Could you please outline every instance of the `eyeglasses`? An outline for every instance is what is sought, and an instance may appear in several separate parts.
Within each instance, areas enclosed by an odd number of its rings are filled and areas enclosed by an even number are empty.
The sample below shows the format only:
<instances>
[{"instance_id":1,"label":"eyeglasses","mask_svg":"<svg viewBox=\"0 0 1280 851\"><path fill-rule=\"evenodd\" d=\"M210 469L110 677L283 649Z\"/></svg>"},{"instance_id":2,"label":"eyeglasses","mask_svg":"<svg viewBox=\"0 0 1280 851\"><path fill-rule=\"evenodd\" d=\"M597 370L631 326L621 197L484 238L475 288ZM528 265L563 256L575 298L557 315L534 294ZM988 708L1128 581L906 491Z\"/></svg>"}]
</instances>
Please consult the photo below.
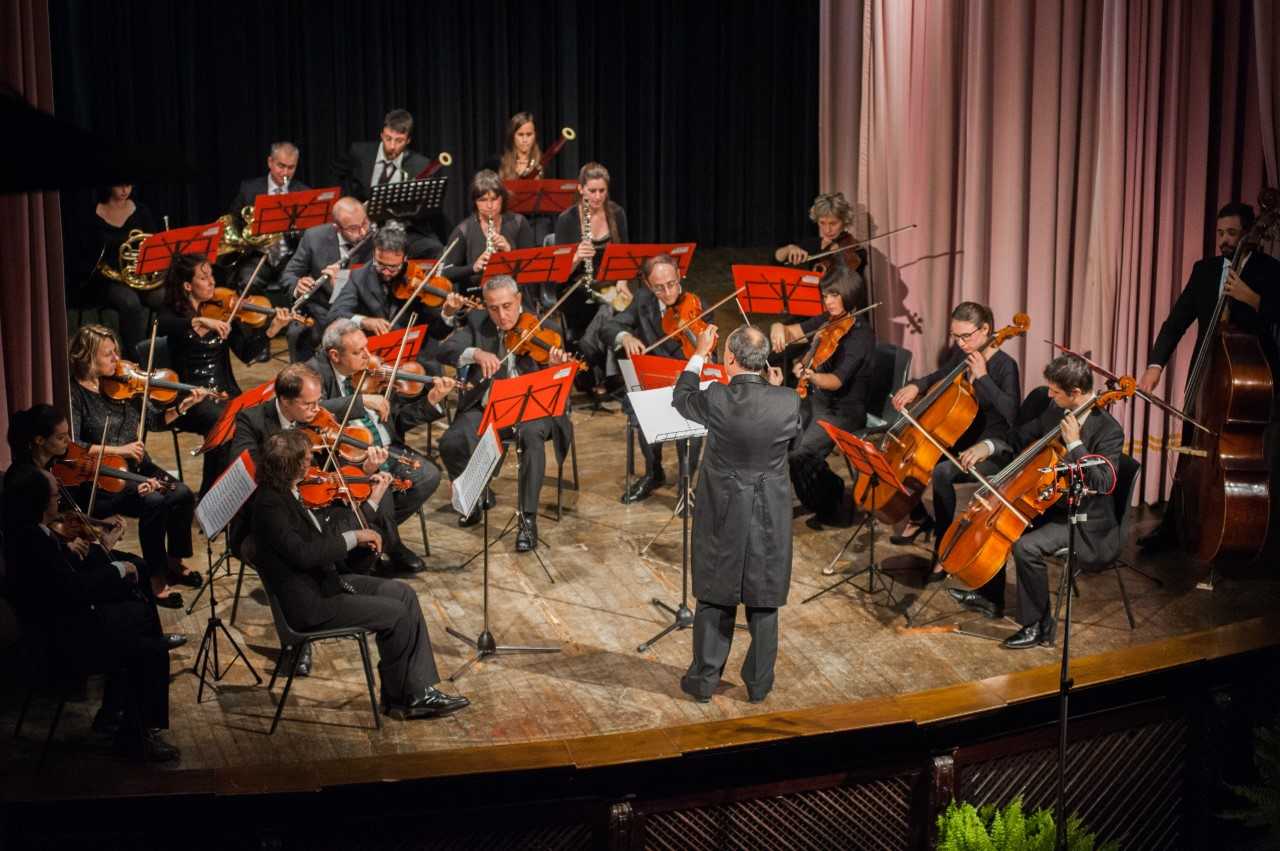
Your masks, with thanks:
<instances>
[{"instance_id":1,"label":"eyeglasses","mask_svg":"<svg viewBox=\"0 0 1280 851\"><path fill-rule=\"evenodd\" d=\"M958 334L952 333L948 336L955 342L960 343L968 341L972 337L981 331L981 327L978 327L964 334Z\"/></svg>"},{"instance_id":2,"label":"eyeglasses","mask_svg":"<svg viewBox=\"0 0 1280 851\"><path fill-rule=\"evenodd\" d=\"M373 265L378 271L395 272L404 266L404 260L394 264L384 264L374 259Z\"/></svg>"},{"instance_id":3,"label":"eyeglasses","mask_svg":"<svg viewBox=\"0 0 1280 851\"><path fill-rule=\"evenodd\" d=\"M677 281L667 283L651 284L651 289L655 292L678 292L681 287L680 283Z\"/></svg>"}]
</instances>

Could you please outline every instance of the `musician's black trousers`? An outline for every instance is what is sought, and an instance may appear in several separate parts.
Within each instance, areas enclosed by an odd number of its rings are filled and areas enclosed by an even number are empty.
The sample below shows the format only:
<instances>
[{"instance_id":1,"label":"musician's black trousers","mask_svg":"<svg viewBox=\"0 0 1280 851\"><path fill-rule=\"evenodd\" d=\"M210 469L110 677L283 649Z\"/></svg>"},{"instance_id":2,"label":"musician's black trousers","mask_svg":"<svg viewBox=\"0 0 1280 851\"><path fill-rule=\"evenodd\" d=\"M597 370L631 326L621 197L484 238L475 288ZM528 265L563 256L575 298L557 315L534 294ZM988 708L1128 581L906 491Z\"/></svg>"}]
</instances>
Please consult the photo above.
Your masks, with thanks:
<instances>
[{"instance_id":1,"label":"musician's black trousers","mask_svg":"<svg viewBox=\"0 0 1280 851\"><path fill-rule=\"evenodd\" d=\"M718 684L731 649L735 626L737 606L724 606L698 601L693 626L693 659L681 682L682 690L696 697L711 697ZM746 611L751 642L741 673L749 695L753 699L762 699L772 689L778 642L778 608L748 607Z\"/></svg>"},{"instance_id":2,"label":"musician's black trousers","mask_svg":"<svg viewBox=\"0 0 1280 851\"><path fill-rule=\"evenodd\" d=\"M99 490L95 502L93 516L100 518L118 514L139 520L138 532L144 558L151 576L166 577L169 571L169 557L180 559L192 557L192 525L195 502L194 493L184 484L178 481L173 490L163 493L154 492L143 496L138 495L136 486L131 483L122 491L114 494ZM164 476L164 472L149 461L145 461L137 470L140 474Z\"/></svg>"}]
</instances>

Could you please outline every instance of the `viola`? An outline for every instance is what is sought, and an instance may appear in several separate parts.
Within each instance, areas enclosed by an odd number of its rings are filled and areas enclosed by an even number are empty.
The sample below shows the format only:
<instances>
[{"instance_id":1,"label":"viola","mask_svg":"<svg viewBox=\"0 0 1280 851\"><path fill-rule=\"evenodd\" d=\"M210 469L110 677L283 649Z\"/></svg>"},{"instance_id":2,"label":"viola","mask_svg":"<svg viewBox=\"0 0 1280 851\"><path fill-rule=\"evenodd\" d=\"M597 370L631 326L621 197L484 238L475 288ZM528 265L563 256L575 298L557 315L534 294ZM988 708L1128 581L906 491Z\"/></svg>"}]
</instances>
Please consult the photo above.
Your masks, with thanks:
<instances>
[{"instance_id":1,"label":"viola","mask_svg":"<svg viewBox=\"0 0 1280 851\"><path fill-rule=\"evenodd\" d=\"M299 495L304 505L312 509L323 507L348 497L358 503L368 499L372 492L372 476L366 475L359 467L344 466L338 471L325 471L314 467L310 468L298 486ZM413 485L408 479L393 479L392 488L398 491L406 491Z\"/></svg>"},{"instance_id":2,"label":"viola","mask_svg":"<svg viewBox=\"0 0 1280 851\"><path fill-rule=\"evenodd\" d=\"M311 422L299 424L311 441L315 450L321 451L332 444L342 459L361 464L367 456L368 449L374 445L372 432L368 429L360 426L349 425L340 429L340 424L331 412L321 407ZM390 456L413 470L421 467L421 462L404 451L392 446L385 446Z\"/></svg>"},{"instance_id":3,"label":"viola","mask_svg":"<svg viewBox=\"0 0 1280 851\"><path fill-rule=\"evenodd\" d=\"M889 429L879 443L887 462L909 493L883 482L871 488L871 477L860 477L855 485L854 498L858 505L869 512L874 507L878 519L889 524L897 523L906 517L921 499L930 482L933 470L942 457L943 452L904 417L900 417ZM961 359L958 364L911 405L908 413L935 439L948 449L966 432L976 417L979 407L975 392L967 377L967 359ZM1012 324L997 331L981 349L982 353L999 347L1012 338L1025 335L1031 325L1028 314L1019 313L1014 315Z\"/></svg>"},{"instance_id":4,"label":"viola","mask_svg":"<svg viewBox=\"0 0 1280 851\"><path fill-rule=\"evenodd\" d=\"M97 456L79 444L71 443L63 456L54 459L51 471L60 484L66 487L74 487L92 481L97 463ZM98 474L98 487L104 491L112 493L121 492L129 482L139 484L149 481L149 477L130 471L124 457L104 454ZM162 492L174 489L174 482L166 477L157 477Z\"/></svg>"},{"instance_id":5,"label":"viola","mask_svg":"<svg viewBox=\"0 0 1280 851\"><path fill-rule=\"evenodd\" d=\"M528 312L522 312L513 327L504 334L504 346L517 357L527 356L540 365L549 364L551 348L563 348L563 339L559 333L545 326L539 326L536 318Z\"/></svg>"},{"instance_id":6,"label":"viola","mask_svg":"<svg viewBox=\"0 0 1280 851\"><path fill-rule=\"evenodd\" d=\"M1049 510L1061 497L1063 476L1042 469L1054 470L1068 453L1060 438L1061 423L1025 449L1003 469L976 491L968 507L945 532L939 544L939 560L944 569L969 588L978 588L994 577L1005 564L1013 546L1035 518ZM1071 412L1078 418L1094 408L1104 408L1115 401L1133 396L1137 382L1131 377L1120 378L1119 388L1093 395Z\"/></svg>"},{"instance_id":7,"label":"viola","mask_svg":"<svg viewBox=\"0 0 1280 851\"><path fill-rule=\"evenodd\" d=\"M403 280L396 285L393 291L393 296L400 301L406 301L414 297L416 290L418 300L429 308L440 308L455 290L452 281L442 276L428 277L428 269L422 265L421 261L409 261L408 270ZM472 309L484 309L484 304L475 298L461 297L465 306Z\"/></svg>"},{"instance_id":8,"label":"viola","mask_svg":"<svg viewBox=\"0 0 1280 851\"><path fill-rule=\"evenodd\" d=\"M276 310L265 296L247 296L237 305L238 293L232 289L217 287L214 291L213 298L202 303L199 308L199 316L220 321L230 321L233 317L247 326L253 328L263 328L276 316ZM291 318L305 326L314 326L314 319L294 312Z\"/></svg>"},{"instance_id":9,"label":"viola","mask_svg":"<svg viewBox=\"0 0 1280 851\"><path fill-rule=\"evenodd\" d=\"M686 291L682 293L676 303L666 310L662 317L662 325L664 333L669 336L675 336L681 346L684 358L691 358L696 351L699 334L707 327L707 321L700 317L704 311L701 301L695 294Z\"/></svg>"},{"instance_id":10,"label":"viola","mask_svg":"<svg viewBox=\"0 0 1280 851\"><path fill-rule=\"evenodd\" d=\"M180 393L204 389L190 384L179 382L177 372L166 368L152 368L149 383L147 372L134 363L122 360L117 362L115 374L99 377L100 391L108 398L119 401L133 398L147 391L149 400L162 406L166 406L174 402ZM226 399L228 394L217 390L215 398Z\"/></svg>"},{"instance_id":11,"label":"viola","mask_svg":"<svg viewBox=\"0 0 1280 851\"><path fill-rule=\"evenodd\" d=\"M846 313L838 318L829 321L822 326L812 338L809 349L801 362L801 367L806 370L816 368L827 362L836 351L841 341L855 323L854 314ZM796 389L801 398L807 397L809 390L809 377L803 377L798 383Z\"/></svg>"}]
</instances>

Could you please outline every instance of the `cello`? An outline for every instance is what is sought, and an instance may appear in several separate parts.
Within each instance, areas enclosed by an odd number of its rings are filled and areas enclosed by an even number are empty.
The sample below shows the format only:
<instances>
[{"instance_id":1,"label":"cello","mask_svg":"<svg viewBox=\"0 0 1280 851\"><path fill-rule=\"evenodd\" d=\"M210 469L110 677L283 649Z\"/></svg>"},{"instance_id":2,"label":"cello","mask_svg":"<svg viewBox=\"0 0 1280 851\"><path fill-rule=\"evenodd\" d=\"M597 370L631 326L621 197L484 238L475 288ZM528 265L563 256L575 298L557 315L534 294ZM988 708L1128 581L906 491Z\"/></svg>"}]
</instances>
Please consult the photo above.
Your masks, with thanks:
<instances>
[{"instance_id":1,"label":"cello","mask_svg":"<svg viewBox=\"0 0 1280 851\"><path fill-rule=\"evenodd\" d=\"M968 588L978 588L990 581L1006 563L1013 546L1036 517L1047 512L1060 499L1062 475L1054 471L1068 452L1060 439L1060 423L1025 449L998 473L989 478L978 476L983 485L975 492L968 506L945 532L939 544L939 561L943 568ZM1093 394L1070 412L1082 421L1093 408L1104 408L1114 402L1134 395L1137 381L1127 375L1119 380L1119 388Z\"/></svg>"},{"instance_id":2,"label":"cello","mask_svg":"<svg viewBox=\"0 0 1280 851\"><path fill-rule=\"evenodd\" d=\"M1259 556L1267 537L1270 508L1269 477L1265 441L1275 383L1258 336L1233 327L1227 297L1222 287L1230 272L1240 273L1261 240L1273 237L1280 224L1280 192L1268 187L1259 195L1260 214L1248 232L1241 238L1230 261L1224 259L1220 292L1206 335L1194 361L1184 395L1184 414L1203 423L1213 434L1191 430L1179 452L1174 480L1180 485L1178 531L1184 549L1205 562L1224 557L1249 561Z\"/></svg>"},{"instance_id":3,"label":"cello","mask_svg":"<svg viewBox=\"0 0 1280 851\"><path fill-rule=\"evenodd\" d=\"M963 357L957 365L910 407L910 417L901 417L889 428L880 444L886 460L910 493L906 494L890 484L881 482L873 490L870 485L871 477L859 477L855 487L854 499L860 507L869 512L874 505L877 519L892 525L906 517L920 500L931 479L932 472L944 453L920 432L922 428L948 448L965 433L977 415L979 405L973 388L966 376L967 362ZM983 352L1000 347L1011 338L1025 335L1030 326L1030 317L1023 312L1013 316L1013 323L997 331L979 351ZM919 422L920 428L913 426L911 420Z\"/></svg>"}]
</instances>

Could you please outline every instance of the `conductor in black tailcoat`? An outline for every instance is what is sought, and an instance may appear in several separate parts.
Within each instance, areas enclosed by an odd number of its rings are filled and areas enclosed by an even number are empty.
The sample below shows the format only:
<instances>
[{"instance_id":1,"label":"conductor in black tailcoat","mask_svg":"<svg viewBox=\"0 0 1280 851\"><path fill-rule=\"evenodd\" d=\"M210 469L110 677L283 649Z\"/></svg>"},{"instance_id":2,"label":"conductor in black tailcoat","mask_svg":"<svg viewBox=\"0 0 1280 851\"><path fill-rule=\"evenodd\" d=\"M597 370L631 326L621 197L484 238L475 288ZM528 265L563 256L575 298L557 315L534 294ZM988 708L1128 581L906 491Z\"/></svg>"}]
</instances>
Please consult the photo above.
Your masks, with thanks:
<instances>
[{"instance_id":1,"label":"conductor in black tailcoat","mask_svg":"<svg viewBox=\"0 0 1280 851\"><path fill-rule=\"evenodd\" d=\"M693 660L681 683L683 691L706 703L718 684L731 647L737 606L745 604L751 644L741 673L751 702L761 702L773 687L778 635L778 608L787 602L792 563L792 490L787 459L791 443L800 433L800 399L792 389L781 387L781 372L768 367L769 343L767 336L752 326L738 328L728 336L724 363L730 379L728 385L712 384L704 391L699 390L700 370L715 344L715 326L709 326L699 337L696 353L678 379L673 392L673 404L682 416L706 426L708 431L693 515L693 592L698 601L693 628Z\"/></svg>"}]
</instances>

